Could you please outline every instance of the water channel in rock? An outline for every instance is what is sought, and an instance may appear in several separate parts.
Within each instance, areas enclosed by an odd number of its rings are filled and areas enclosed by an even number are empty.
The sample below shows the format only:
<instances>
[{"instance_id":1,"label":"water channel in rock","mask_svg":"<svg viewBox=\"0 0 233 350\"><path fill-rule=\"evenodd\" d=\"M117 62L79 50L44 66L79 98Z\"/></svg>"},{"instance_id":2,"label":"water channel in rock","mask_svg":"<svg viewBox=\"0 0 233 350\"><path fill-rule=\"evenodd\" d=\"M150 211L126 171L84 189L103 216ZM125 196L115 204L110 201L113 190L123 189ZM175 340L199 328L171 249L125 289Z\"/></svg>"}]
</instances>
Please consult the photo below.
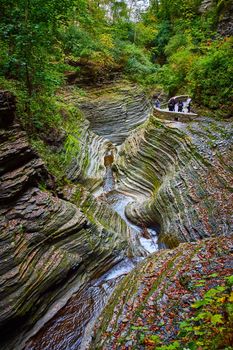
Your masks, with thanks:
<instances>
[{"instance_id":1,"label":"water channel in rock","mask_svg":"<svg viewBox=\"0 0 233 350\"><path fill-rule=\"evenodd\" d=\"M106 154L104 162L106 169L103 185L103 191L105 198L106 202L117 212L126 223L130 230L130 233L133 241L137 240L142 249L145 250L145 255L152 253L158 250L157 237L157 233L155 229L144 227L139 227L134 224L126 217L125 213L125 209L128 204L133 202L135 199L131 196L120 192L115 189L115 182L114 175L112 169L112 164L114 160L112 152L111 151ZM98 193L99 196L99 190Z\"/></svg>"},{"instance_id":2,"label":"water channel in rock","mask_svg":"<svg viewBox=\"0 0 233 350\"><path fill-rule=\"evenodd\" d=\"M72 296L64 307L60 309L52 319L42 327L38 333L30 339L24 348L26 350L56 350L66 350L86 349L91 338L91 335L95 320L96 320L111 294L114 288L124 275L131 271L136 264L136 260L131 260L126 258L101 277L88 283L87 285Z\"/></svg>"},{"instance_id":3,"label":"water channel in rock","mask_svg":"<svg viewBox=\"0 0 233 350\"><path fill-rule=\"evenodd\" d=\"M95 321L102 311L115 287L123 277L133 269L139 261L149 254L158 250L157 237L156 231L151 228L142 228L135 225L128 220L125 214L125 207L136 199L120 192L115 189L115 180L112 168L113 158L112 153L108 153L105 157L104 161L106 170L103 182L102 190L98 189L94 195L98 198L104 196L105 200L121 217L126 223L130 231L132 241L140 246L139 250L143 253L130 259L126 258L120 262L98 279L91 281L72 295L64 306L59 309L50 320L42 326L29 339L23 349L26 350L82 350L87 349L90 342Z\"/></svg>"}]
</instances>

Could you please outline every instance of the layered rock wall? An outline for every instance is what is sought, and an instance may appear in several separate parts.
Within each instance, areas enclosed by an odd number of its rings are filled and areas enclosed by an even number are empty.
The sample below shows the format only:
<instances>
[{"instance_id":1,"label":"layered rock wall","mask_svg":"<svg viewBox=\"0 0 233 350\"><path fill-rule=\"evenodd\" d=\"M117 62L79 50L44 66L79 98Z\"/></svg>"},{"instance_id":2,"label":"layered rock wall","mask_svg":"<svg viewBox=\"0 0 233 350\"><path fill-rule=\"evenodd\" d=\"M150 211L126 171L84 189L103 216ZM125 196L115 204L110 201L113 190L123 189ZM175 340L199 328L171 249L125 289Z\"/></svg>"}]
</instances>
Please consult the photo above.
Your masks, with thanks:
<instances>
[{"instance_id":1,"label":"layered rock wall","mask_svg":"<svg viewBox=\"0 0 233 350\"><path fill-rule=\"evenodd\" d=\"M79 102L79 106L90 123L90 127L96 134L104 137L115 144L119 144L123 142L131 130L145 121L150 113L151 107L149 102L144 92L138 86L123 84L125 85L117 85L109 88L92 91L92 98L88 97Z\"/></svg>"},{"instance_id":2,"label":"layered rock wall","mask_svg":"<svg viewBox=\"0 0 233 350\"><path fill-rule=\"evenodd\" d=\"M230 306L231 286L226 287L226 277L232 275L232 236L205 240L194 243L181 244L178 248L171 250L164 250L152 255L134 269L116 288L108 304L96 323L96 327L90 349L94 350L141 349L156 349L163 345L171 348L176 346L181 349L190 348L192 344L199 347L199 342L206 345L204 349L213 349L218 344L221 349L232 345L232 322L227 311ZM218 327L214 328L209 320L217 311L221 319L220 324L224 324L221 335ZM190 327L189 332L184 332L181 322ZM207 291L207 296L202 305L200 301ZM197 308L191 307L196 301L200 303Z\"/></svg>"},{"instance_id":3,"label":"layered rock wall","mask_svg":"<svg viewBox=\"0 0 233 350\"><path fill-rule=\"evenodd\" d=\"M207 0L203 0L199 8L200 14L204 14L209 12L207 11L214 10L218 18L218 22L217 29L220 34L224 36L232 36L233 34L233 3L230 1L221 1Z\"/></svg>"},{"instance_id":4,"label":"layered rock wall","mask_svg":"<svg viewBox=\"0 0 233 350\"><path fill-rule=\"evenodd\" d=\"M213 120L203 119L197 123L163 122L153 117L143 127L137 130L132 136L128 138L119 151L119 156L116 160L120 176L118 187L119 191L137 193L137 200L126 208L126 214L132 221L138 224L142 222L150 226L160 224L161 228L160 235L161 240L172 246L181 241L190 241L213 235L222 235L232 232L232 222L230 217L232 196L231 191L231 185L232 174L230 165L231 161L231 135L229 129L233 126L229 123L212 122Z\"/></svg>"},{"instance_id":5,"label":"layered rock wall","mask_svg":"<svg viewBox=\"0 0 233 350\"><path fill-rule=\"evenodd\" d=\"M100 185L103 181L104 173L105 175L104 157L107 151L112 147L111 143L103 139L102 137L95 134L89 129L89 123L84 121L81 129L78 133L74 132L72 136L76 143L73 148L72 154L72 158L69 166L67 170L67 176L72 182L77 183L83 183L88 188L93 190Z\"/></svg>"},{"instance_id":6,"label":"layered rock wall","mask_svg":"<svg viewBox=\"0 0 233 350\"><path fill-rule=\"evenodd\" d=\"M7 94L1 93L0 118L0 212L0 307L1 311L0 320L1 337L0 348L4 349L19 348L19 333L25 331L35 323L46 311L55 300L65 292L71 281L76 281L81 286L85 281L109 268L115 262L121 259L127 246L127 238L123 231L120 235L113 231L90 223L83 213L73 204L60 199L41 187L45 188L51 181L43 162L29 147L26 136L14 119L14 105L8 104L6 109ZM14 332L18 333L16 339Z\"/></svg>"}]
</instances>

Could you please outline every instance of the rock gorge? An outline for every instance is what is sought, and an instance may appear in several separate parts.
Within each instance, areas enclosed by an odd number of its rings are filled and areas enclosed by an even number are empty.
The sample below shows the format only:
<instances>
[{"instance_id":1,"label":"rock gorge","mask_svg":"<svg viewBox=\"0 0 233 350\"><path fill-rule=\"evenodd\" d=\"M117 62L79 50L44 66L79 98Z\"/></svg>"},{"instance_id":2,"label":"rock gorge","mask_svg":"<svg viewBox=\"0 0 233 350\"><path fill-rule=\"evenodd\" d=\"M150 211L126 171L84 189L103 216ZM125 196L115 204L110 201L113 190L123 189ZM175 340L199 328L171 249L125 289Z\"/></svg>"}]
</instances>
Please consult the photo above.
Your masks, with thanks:
<instances>
[{"instance_id":1,"label":"rock gorge","mask_svg":"<svg viewBox=\"0 0 233 350\"><path fill-rule=\"evenodd\" d=\"M149 99L139 87L124 83L88 90L85 97L72 95L72 89L64 99L84 112L79 133L74 130L70 135L77 141L67 173L70 183L67 190L63 189L63 199L57 196L53 178L48 172L43 162L28 144L27 137L15 119L15 103L7 92L1 92L0 122L1 130L0 168L1 270L1 307L0 326L5 335L0 344L0 349L23 348L29 336L27 332L46 314L51 318L56 314L50 311L52 306L62 308L59 302L70 289L80 290L89 280L94 280L124 258L146 255L130 231L128 225L109 203L107 194L116 191L133 199L126 207L125 213L130 221L141 227L156 228L159 241L170 248L179 247L174 250L162 250L154 256L149 257L138 269L146 270L150 262L155 269L160 269L165 259L177 260L176 268L182 273L182 261L187 258L188 252L195 246L195 255L200 249L204 255L220 244L223 251L228 238L217 241L210 236L222 237L232 234L232 224L230 216L232 190L231 186L232 172L231 163L232 159L231 120L219 121L204 117L188 122L159 120L159 115L153 115ZM113 156L110 164L114 185L106 191L102 189L107 168L105 158L109 153ZM134 270L122 283L137 279L138 270ZM204 238L210 238L209 243L195 243L184 245L178 243L197 241ZM114 349L110 339L108 346L102 345L98 348ZM12 324L18 327L12 335ZM231 250L226 250L226 259ZM32 349L40 349L38 344ZM63 299L63 305L68 301Z\"/></svg>"},{"instance_id":2,"label":"rock gorge","mask_svg":"<svg viewBox=\"0 0 233 350\"><path fill-rule=\"evenodd\" d=\"M230 218L232 195L229 180L231 176L231 134L231 123L217 121L213 124L209 118L201 118L188 123L161 121L156 115L150 117L143 127L129 137L120 150L116 161L121 175L119 183L119 190L138 193L139 200L126 208L126 213L129 218L136 223L143 222L149 226L160 225L160 239L168 245L173 246L172 242L191 241L213 235L224 235L232 232L232 222Z\"/></svg>"},{"instance_id":3,"label":"rock gorge","mask_svg":"<svg viewBox=\"0 0 233 350\"><path fill-rule=\"evenodd\" d=\"M232 232L232 222L230 217L232 198L232 174L231 170L232 160L232 121L220 121L205 117L182 118L181 121L161 119L162 113L151 114L151 109L147 100L140 90L135 94L135 87L128 87L128 96L134 95L134 99L127 98L126 87L122 89L117 86L94 90L96 98L86 96L84 112L87 118L91 118L89 135L101 134L102 142L98 139L89 152L89 146L86 142L87 132L82 139L83 150L82 154L89 153L89 164L93 165L92 159L96 159L99 167L96 172L96 182L98 177L100 183L104 175L104 155L110 149L114 155L112 167L115 179L115 189L122 193L130 195L135 199L135 203L127 205L126 214L129 219L139 226L143 223L149 226L160 226L159 239L171 247L178 242L195 240L213 235L224 235ZM118 130L118 121L120 126L124 125L125 108L121 109L127 99L127 113L129 122L125 128L125 132L128 136L126 140L122 139L121 129L119 129L119 141L115 137L114 130ZM134 114L138 124L141 107L144 111L142 114L141 125L132 131L135 125ZM114 117L109 124L111 113ZM102 130L98 131L101 125L105 125ZM83 100L79 104L83 109ZM113 134L113 140L108 136ZM86 179L90 176L87 172ZM123 96L121 90L125 91ZM99 120L101 115L101 124Z\"/></svg>"},{"instance_id":4,"label":"rock gorge","mask_svg":"<svg viewBox=\"0 0 233 350\"><path fill-rule=\"evenodd\" d=\"M56 301L70 288L75 285L76 290L89 280L100 275L122 258L128 248L126 232L122 229L121 234L89 222L83 213L73 204L60 199L49 191L52 180L40 158L29 146L26 134L21 129L14 116L15 106L14 101L8 92L1 92L0 118L1 122L1 139L0 161L1 167L0 188L1 204L0 202L1 236L0 240L1 248L1 314L0 318L1 336L1 349L10 349L19 348L20 338L51 306ZM49 190L45 190L47 184Z\"/></svg>"}]
</instances>

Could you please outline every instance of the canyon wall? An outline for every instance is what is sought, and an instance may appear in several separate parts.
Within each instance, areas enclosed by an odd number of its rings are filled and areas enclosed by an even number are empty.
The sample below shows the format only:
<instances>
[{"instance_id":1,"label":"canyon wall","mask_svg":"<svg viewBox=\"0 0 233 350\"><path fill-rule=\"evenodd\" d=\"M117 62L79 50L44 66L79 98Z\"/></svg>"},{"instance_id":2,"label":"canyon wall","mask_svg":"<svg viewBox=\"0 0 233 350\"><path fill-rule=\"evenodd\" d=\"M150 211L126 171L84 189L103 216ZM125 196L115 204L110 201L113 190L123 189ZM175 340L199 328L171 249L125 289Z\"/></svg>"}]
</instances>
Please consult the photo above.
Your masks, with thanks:
<instances>
[{"instance_id":1,"label":"canyon wall","mask_svg":"<svg viewBox=\"0 0 233 350\"><path fill-rule=\"evenodd\" d=\"M14 341L15 332L17 332L17 339L41 317L57 299L63 295L72 283L81 286L86 281L104 272L115 263L122 259L128 247L126 232L122 229L120 235L112 229L91 223L76 205L63 200L52 194L53 179L48 173L42 161L34 151L29 146L26 135L15 120L15 100L8 92L1 92L0 97L0 193L0 254L1 258L0 277L0 303L1 313L0 317L1 341L1 349L10 349L18 346Z\"/></svg>"},{"instance_id":2,"label":"canyon wall","mask_svg":"<svg viewBox=\"0 0 233 350\"><path fill-rule=\"evenodd\" d=\"M151 110L151 106L144 92L137 86L125 82L121 82L108 86L90 90L84 98L79 101L78 105L90 123L90 129L95 133L109 140L115 144L121 144L125 139L131 130L132 130L146 120Z\"/></svg>"},{"instance_id":3,"label":"canyon wall","mask_svg":"<svg viewBox=\"0 0 233 350\"><path fill-rule=\"evenodd\" d=\"M160 240L165 242L168 246L173 246L182 241L191 241L214 235L224 235L232 232L231 209L232 197L231 186L232 172L231 168L232 154L231 146L232 142L232 123L215 121L204 118L188 123L164 121L152 116L143 126L138 128L125 142L120 148L116 162L119 174L118 190L125 192L136 194L136 201L125 209L129 219L137 224L144 223L149 226L160 225Z\"/></svg>"},{"instance_id":4,"label":"canyon wall","mask_svg":"<svg viewBox=\"0 0 233 350\"><path fill-rule=\"evenodd\" d=\"M217 25L217 29L220 34L224 36L232 36L233 34L233 3L230 1L221 1L207 0L203 0L199 8L200 13L203 14L208 13L208 11L214 10L217 15L218 21Z\"/></svg>"}]
</instances>

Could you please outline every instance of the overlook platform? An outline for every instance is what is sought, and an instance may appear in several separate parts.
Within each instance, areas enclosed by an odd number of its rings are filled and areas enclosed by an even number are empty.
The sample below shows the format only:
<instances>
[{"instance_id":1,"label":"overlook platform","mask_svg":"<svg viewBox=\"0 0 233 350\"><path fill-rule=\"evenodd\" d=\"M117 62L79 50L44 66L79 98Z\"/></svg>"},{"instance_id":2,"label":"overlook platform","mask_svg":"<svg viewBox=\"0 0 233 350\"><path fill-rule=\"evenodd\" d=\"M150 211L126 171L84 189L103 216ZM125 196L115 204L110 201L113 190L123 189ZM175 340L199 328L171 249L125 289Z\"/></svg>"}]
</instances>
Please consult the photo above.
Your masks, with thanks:
<instances>
[{"instance_id":1,"label":"overlook platform","mask_svg":"<svg viewBox=\"0 0 233 350\"><path fill-rule=\"evenodd\" d=\"M163 104L162 103L160 108L154 106L153 111L153 115L160 119L167 120L183 122L187 122L195 120L198 116L198 114L192 112L188 112L188 107L187 109L188 103L187 101L189 97L188 95L183 95L179 96L172 97L176 102L174 111L169 111L168 106L168 102ZM178 101L182 101L184 106L183 107L183 112L178 112Z\"/></svg>"}]
</instances>

